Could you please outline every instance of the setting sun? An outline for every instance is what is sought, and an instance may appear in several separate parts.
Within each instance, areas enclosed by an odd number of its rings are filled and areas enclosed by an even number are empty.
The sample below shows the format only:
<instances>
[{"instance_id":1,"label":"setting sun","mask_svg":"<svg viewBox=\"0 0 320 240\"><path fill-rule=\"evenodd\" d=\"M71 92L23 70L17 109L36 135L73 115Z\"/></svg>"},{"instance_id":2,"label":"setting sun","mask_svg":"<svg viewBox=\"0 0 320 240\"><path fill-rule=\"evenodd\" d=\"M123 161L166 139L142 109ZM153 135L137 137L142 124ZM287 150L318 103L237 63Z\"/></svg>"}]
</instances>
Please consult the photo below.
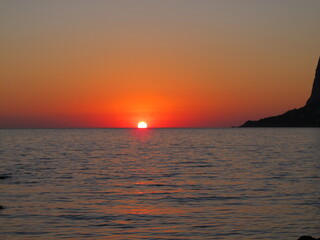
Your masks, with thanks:
<instances>
[{"instance_id":1,"label":"setting sun","mask_svg":"<svg viewBox=\"0 0 320 240\"><path fill-rule=\"evenodd\" d=\"M142 121L138 123L138 128L147 128L148 126L146 122Z\"/></svg>"}]
</instances>

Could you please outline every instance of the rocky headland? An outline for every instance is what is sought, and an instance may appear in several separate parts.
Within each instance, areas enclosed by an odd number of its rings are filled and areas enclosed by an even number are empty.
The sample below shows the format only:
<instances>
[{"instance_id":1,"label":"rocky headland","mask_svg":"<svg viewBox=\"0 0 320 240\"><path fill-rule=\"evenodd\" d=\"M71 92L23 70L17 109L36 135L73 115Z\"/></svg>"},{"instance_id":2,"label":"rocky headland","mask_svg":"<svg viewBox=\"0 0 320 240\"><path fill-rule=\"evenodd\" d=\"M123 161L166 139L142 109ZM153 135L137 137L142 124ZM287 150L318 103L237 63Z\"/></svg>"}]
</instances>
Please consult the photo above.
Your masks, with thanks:
<instances>
[{"instance_id":1,"label":"rocky headland","mask_svg":"<svg viewBox=\"0 0 320 240\"><path fill-rule=\"evenodd\" d=\"M300 108L287 111L286 113L279 115L265 118L255 121L248 121L239 127L320 127L320 58L319 58L317 66L312 90L311 95L304 106Z\"/></svg>"}]
</instances>

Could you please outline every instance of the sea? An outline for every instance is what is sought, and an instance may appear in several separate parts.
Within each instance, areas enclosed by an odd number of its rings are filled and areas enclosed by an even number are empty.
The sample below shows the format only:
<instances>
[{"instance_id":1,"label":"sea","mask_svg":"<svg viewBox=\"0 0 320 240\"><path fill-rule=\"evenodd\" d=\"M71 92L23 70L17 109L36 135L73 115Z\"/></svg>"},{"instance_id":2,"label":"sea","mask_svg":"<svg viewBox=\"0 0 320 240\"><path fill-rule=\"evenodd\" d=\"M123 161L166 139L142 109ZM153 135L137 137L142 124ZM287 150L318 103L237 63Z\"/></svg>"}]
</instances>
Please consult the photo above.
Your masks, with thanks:
<instances>
[{"instance_id":1,"label":"sea","mask_svg":"<svg viewBox=\"0 0 320 240\"><path fill-rule=\"evenodd\" d=\"M0 240L57 239L109 239L113 240L142 239L171 239L200 240L210 239L231 240L268 239L295 240L304 234L320 238L320 128L257 128L189 129L0 129L0 206Z\"/></svg>"}]
</instances>

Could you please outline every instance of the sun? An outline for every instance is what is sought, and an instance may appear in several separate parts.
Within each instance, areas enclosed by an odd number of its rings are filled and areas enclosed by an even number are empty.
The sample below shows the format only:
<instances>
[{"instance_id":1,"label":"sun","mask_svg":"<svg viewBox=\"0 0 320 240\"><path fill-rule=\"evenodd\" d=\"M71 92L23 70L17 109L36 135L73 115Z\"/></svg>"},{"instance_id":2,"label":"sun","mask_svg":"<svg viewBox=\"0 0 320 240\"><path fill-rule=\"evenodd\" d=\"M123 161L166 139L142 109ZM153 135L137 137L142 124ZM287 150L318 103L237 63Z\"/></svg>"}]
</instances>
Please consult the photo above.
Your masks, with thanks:
<instances>
[{"instance_id":1,"label":"sun","mask_svg":"<svg viewBox=\"0 0 320 240\"><path fill-rule=\"evenodd\" d=\"M137 127L140 128L148 128L148 126L146 122L142 121L138 123Z\"/></svg>"}]
</instances>

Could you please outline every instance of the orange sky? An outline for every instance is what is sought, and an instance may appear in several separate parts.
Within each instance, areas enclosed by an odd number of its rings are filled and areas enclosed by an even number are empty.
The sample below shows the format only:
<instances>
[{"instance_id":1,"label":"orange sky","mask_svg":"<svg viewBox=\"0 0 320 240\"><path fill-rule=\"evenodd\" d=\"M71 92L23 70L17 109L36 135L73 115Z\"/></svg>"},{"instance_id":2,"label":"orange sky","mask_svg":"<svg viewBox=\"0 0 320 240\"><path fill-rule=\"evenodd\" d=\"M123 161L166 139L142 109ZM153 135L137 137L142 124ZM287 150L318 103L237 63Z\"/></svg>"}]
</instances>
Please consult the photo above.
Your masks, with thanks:
<instances>
[{"instance_id":1,"label":"orange sky","mask_svg":"<svg viewBox=\"0 0 320 240\"><path fill-rule=\"evenodd\" d=\"M78 0L62 1L31 0L27 1L5 0L0 3L1 50L0 67L0 128L21 127L135 127L139 121L146 121L150 127L227 127L241 124L245 121L282 113L287 110L304 105L310 93L316 65L320 52L319 14L320 2L316 0L244 1L149 0L93 1Z\"/></svg>"}]
</instances>

